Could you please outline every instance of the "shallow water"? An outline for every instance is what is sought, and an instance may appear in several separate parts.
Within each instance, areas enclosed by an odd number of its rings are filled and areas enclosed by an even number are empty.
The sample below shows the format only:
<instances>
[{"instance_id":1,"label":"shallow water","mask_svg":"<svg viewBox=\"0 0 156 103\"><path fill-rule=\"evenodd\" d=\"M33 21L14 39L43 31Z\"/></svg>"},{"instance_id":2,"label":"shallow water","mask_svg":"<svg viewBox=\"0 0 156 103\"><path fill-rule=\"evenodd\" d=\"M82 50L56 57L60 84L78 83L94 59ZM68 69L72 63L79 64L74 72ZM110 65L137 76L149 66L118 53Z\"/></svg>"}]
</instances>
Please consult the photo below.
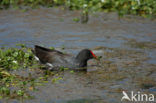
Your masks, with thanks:
<instances>
[{"instance_id":1,"label":"shallow water","mask_svg":"<svg viewBox=\"0 0 156 103\"><path fill-rule=\"evenodd\" d=\"M83 48L88 48L95 49L92 51L96 51L97 55L102 55L100 67L93 67L89 66L87 73L83 73L79 72L74 73L66 72L60 75L64 79L55 84L50 82L52 77L49 79L49 83L47 83L43 86L39 86L37 91L30 93L36 98L29 100L24 100L24 102L29 103L31 102L36 103L103 103L121 103L122 91L124 90L129 92L133 90L137 92L138 91L151 93L155 93L156 85L156 69L155 71L156 63L156 21L153 21L139 17L135 17L131 18L129 17L118 19L118 16L114 13L109 14L103 13L98 13L90 16L90 21L86 24L76 23L71 20L75 17L79 17L80 11L74 11L62 10L58 8L42 8L40 9L30 10L26 12L22 12L18 10L6 10L0 11L0 46L11 47L15 47L15 44L20 43L25 44L30 47L36 44L39 45L43 45L47 47L65 48L65 51L71 53L75 54ZM143 82L154 85L152 88L145 89L141 86ZM21 102L18 100L7 100L10 102L16 103ZM89 61L89 65L94 64L94 61ZM5 101L3 99L0 103ZM145 82L146 78L148 81Z\"/></svg>"}]
</instances>

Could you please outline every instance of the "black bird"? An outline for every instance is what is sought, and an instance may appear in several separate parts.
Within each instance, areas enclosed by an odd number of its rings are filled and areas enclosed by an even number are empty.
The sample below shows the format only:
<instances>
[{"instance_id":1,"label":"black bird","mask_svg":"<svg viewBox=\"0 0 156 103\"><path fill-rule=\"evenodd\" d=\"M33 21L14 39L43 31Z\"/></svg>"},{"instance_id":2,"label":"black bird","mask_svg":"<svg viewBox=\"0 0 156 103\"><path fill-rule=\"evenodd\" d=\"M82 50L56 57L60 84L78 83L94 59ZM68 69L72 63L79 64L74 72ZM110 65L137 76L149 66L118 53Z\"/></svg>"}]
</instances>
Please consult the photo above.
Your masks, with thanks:
<instances>
[{"instance_id":1,"label":"black bird","mask_svg":"<svg viewBox=\"0 0 156 103\"><path fill-rule=\"evenodd\" d=\"M90 50L88 49L84 49L79 52L76 57L73 56L69 54L65 54L57 50L54 50L46 48L36 45L35 46L35 47L33 51L34 55L35 53L35 58L39 60L42 64L45 64L49 66L50 67L49 69L55 70L55 69L60 67L69 68L75 70L79 70L83 69L82 70L86 67L87 67L87 62L89 59L93 59L93 58L97 59L96 55Z\"/></svg>"}]
</instances>

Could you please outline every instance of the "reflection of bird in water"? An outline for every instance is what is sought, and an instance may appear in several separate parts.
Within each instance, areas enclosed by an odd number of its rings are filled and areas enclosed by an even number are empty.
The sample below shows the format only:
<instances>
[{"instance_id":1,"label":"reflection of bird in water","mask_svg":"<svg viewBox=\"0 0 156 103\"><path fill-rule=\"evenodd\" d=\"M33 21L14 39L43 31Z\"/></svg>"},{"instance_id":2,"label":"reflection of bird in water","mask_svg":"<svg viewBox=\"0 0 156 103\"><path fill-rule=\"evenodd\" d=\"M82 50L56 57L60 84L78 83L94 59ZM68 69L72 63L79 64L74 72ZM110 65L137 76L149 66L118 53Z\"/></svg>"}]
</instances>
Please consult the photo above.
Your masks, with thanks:
<instances>
[{"instance_id":1,"label":"reflection of bird in water","mask_svg":"<svg viewBox=\"0 0 156 103\"><path fill-rule=\"evenodd\" d=\"M131 101L126 92L124 91L122 92L124 96L122 97L121 101L124 99Z\"/></svg>"}]
</instances>

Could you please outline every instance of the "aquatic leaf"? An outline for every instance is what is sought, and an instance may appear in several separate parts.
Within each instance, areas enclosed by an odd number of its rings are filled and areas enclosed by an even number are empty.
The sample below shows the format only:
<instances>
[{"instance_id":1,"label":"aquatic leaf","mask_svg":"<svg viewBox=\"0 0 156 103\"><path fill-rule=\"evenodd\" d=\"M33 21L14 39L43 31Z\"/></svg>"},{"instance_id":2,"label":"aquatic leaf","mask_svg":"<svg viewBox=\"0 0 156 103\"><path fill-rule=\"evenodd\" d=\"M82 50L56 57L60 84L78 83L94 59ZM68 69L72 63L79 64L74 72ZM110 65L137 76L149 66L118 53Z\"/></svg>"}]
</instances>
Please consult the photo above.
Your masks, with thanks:
<instances>
[{"instance_id":1,"label":"aquatic leaf","mask_svg":"<svg viewBox=\"0 0 156 103\"><path fill-rule=\"evenodd\" d=\"M7 76L8 77L12 75L6 71L2 71L1 70L0 75Z\"/></svg>"},{"instance_id":2,"label":"aquatic leaf","mask_svg":"<svg viewBox=\"0 0 156 103\"><path fill-rule=\"evenodd\" d=\"M76 17L77 18L73 18L74 23L75 22L79 22L80 20L80 19Z\"/></svg>"},{"instance_id":3,"label":"aquatic leaf","mask_svg":"<svg viewBox=\"0 0 156 103\"><path fill-rule=\"evenodd\" d=\"M74 73L73 69L72 71L71 69L70 73Z\"/></svg>"},{"instance_id":4,"label":"aquatic leaf","mask_svg":"<svg viewBox=\"0 0 156 103\"><path fill-rule=\"evenodd\" d=\"M1 99L4 97L0 96L0 100Z\"/></svg>"},{"instance_id":5,"label":"aquatic leaf","mask_svg":"<svg viewBox=\"0 0 156 103\"><path fill-rule=\"evenodd\" d=\"M17 95L22 96L23 96L24 92L25 91L19 90L17 91Z\"/></svg>"},{"instance_id":6,"label":"aquatic leaf","mask_svg":"<svg viewBox=\"0 0 156 103\"><path fill-rule=\"evenodd\" d=\"M0 87L0 93L2 93L6 95L9 95L10 93L10 92L9 88L5 87Z\"/></svg>"}]
</instances>

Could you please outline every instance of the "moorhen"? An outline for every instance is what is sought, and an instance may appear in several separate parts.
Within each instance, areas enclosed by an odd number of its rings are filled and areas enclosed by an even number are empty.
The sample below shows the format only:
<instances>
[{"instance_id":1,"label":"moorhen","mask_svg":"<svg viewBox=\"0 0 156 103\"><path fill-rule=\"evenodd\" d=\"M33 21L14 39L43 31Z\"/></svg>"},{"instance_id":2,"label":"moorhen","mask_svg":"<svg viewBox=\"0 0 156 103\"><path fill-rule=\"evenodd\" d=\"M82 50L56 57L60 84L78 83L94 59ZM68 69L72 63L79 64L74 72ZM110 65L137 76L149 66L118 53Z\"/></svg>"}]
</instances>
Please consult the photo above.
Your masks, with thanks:
<instances>
[{"instance_id":1,"label":"moorhen","mask_svg":"<svg viewBox=\"0 0 156 103\"><path fill-rule=\"evenodd\" d=\"M65 54L57 50L54 50L46 48L36 45L35 46L35 47L33 51L34 55L35 53L35 58L41 62L42 64L46 64L49 68L49 69L54 70L57 68L57 69L61 67L67 68L75 70L86 70L85 66L86 68L87 66L87 62L89 59L93 59L93 58L97 59L96 55L90 50L88 49L84 49L80 51L76 57L73 57L73 56L69 54Z\"/></svg>"}]
</instances>

